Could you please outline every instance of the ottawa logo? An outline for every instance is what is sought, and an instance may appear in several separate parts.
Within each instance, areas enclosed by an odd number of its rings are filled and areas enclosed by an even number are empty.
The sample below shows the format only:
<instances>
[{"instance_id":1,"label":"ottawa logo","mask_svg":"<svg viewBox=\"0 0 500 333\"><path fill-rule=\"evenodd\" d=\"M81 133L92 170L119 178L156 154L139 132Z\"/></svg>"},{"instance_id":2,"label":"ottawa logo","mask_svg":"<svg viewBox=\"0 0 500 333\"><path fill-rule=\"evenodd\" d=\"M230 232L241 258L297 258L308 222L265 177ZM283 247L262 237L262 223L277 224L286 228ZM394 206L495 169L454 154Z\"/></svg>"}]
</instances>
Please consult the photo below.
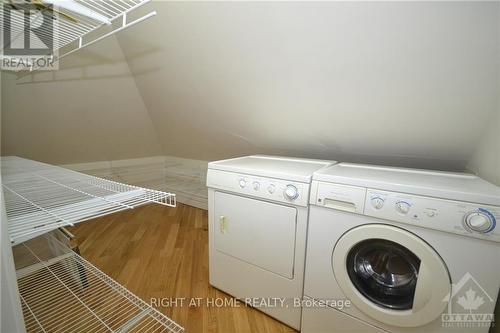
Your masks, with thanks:
<instances>
[{"instance_id":1,"label":"ottawa logo","mask_svg":"<svg viewBox=\"0 0 500 333\"><path fill-rule=\"evenodd\" d=\"M449 301L447 311L442 314L442 326L455 328L460 327L464 328L483 327L489 327L493 325L494 315L493 313L495 305L494 300L470 273L466 273L458 283L452 285L451 295L446 296L442 301Z\"/></svg>"}]
</instances>

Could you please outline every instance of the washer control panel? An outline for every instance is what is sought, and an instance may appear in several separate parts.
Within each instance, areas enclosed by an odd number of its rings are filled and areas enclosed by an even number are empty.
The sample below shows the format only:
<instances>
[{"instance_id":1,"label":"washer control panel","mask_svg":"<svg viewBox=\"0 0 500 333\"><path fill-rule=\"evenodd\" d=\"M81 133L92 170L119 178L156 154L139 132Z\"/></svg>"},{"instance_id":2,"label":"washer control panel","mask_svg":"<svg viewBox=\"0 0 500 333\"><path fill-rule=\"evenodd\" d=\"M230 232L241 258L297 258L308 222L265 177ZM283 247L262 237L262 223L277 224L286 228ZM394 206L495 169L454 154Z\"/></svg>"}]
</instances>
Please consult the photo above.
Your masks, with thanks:
<instances>
[{"instance_id":1,"label":"washer control panel","mask_svg":"<svg viewBox=\"0 0 500 333\"><path fill-rule=\"evenodd\" d=\"M279 179L256 176L209 169L210 176L207 179L207 187L215 188L254 197L260 198L301 206L307 206L309 190L309 184Z\"/></svg>"},{"instance_id":2,"label":"washer control panel","mask_svg":"<svg viewBox=\"0 0 500 333\"><path fill-rule=\"evenodd\" d=\"M457 234L500 242L500 226L497 228L497 221L500 221L500 207L492 206L485 206L472 203L468 203L442 199L431 198L394 192L390 192L372 189L367 189L366 193L364 214L370 216L448 232L452 232Z\"/></svg>"}]
</instances>

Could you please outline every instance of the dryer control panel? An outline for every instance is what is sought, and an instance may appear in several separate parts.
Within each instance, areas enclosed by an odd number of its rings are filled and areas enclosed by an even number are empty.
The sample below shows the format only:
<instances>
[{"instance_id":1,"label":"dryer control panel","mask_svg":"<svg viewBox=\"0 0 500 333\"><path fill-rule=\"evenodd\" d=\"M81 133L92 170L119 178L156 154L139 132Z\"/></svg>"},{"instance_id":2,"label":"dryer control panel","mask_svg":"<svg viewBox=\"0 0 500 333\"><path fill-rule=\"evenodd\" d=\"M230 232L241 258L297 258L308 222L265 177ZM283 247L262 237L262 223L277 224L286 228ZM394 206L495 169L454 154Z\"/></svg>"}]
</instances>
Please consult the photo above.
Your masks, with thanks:
<instances>
[{"instance_id":1,"label":"dryer control panel","mask_svg":"<svg viewBox=\"0 0 500 333\"><path fill-rule=\"evenodd\" d=\"M500 242L500 227L497 227L497 223L500 219L500 207L492 206L480 205L473 203L461 202L449 200L425 197L394 192L390 192L373 189L367 189L366 194L364 214L370 216L391 220L414 225L458 234Z\"/></svg>"},{"instance_id":2,"label":"dryer control panel","mask_svg":"<svg viewBox=\"0 0 500 333\"><path fill-rule=\"evenodd\" d=\"M207 187L214 188L244 195L254 197L300 206L307 206L309 193L309 184L280 179L243 174L217 170L213 170L209 169L207 177Z\"/></svg>"}]
</instances>

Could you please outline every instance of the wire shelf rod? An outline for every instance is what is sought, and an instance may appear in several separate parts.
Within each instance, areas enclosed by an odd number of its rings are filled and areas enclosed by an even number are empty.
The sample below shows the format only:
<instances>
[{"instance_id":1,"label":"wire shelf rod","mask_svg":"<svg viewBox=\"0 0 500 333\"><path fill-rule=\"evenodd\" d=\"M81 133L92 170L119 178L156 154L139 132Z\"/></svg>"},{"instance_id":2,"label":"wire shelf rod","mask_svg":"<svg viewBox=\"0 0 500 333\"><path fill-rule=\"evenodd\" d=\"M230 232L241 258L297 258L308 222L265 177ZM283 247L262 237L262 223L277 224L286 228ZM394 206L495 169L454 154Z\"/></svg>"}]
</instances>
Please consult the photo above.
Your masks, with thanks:
<instances>
[{"instance_id":1,"label":"wire shelf rod","mask_svg":"<svg viewBox=\"0 0 500 333\"><path fill-rule=\"evenodd\" d=\"M63 284L66 289L88 310L89 310L92 315L96 318L107 328L111 331L112 331L112 329L108 327L108 325L97 316L92 309L88 307L85 303L81 301L78 297L71 289L67 287L61 279L49 269L49 272L62 284ZM37 259L41 261L41 259L36 256L36 254L25 244L23 244L36 258ZM46 268L50 267L45 264L44 265Z\"/></svg>"},{"instance_id":2,"label":"wire shelf rod","mask_svg":"<svg viewBox=\"0 0 500 333\"><path fill-rule=\"evenodd\" d=\"M25 308L29 311L29 315L31 316L27 317L31 320L29 320L32 324L33 325L38 325L38 327L42 332L46 332L31 309L22 296L21 294L20 296L21 302L23 306L23 310Z\"/></svg>"},{"instance_id":3,"label":"wire shelf rod","mask_svg":"<svg viewBox=\"0 0 500 333\"><path fill-rule=\"evenodd\" d=\"M149 13L134 21L127 23L127 25L123 25L123 26L103 35L93 40L82 45L80 48L72 50L64 54L57 57L58 61L59 60L77 51L81 48L83 48L94 44L114 34L126 29L135 25L156 15L156 11L152 11L154 12Z\"/></svg>"},{"instance_id":4,"label":"wire shelf rod","mask_svg":"<svg viewBox=\"0 0 500 333\"><path fill-rule=\"evenodd\" d=\"M107 6L107 7L100 3L100 1L88 0L87 2L88 4L92 3L94 5L93 10L97 11L106 16L111 17L109 18L114 17L120 14L120 11L119 11L114 8L110 6ZM99 9L100 7L100 11Z\"/></svg>"},{"instance_id":5,"label":"wire shelf rod","mask_svg":"<svg viewBox=\"0 0 500 333\"><path fill-rule=\"evenodd\" d=\"M93 265L72 251L51 234L47 234L14 247L14 251L24 250L23 254L29 257L31 265L42 265L43 269L33 269L30 274L25 274L18 278L18 282L26 325L28 332L104 332L114 332L118 333L133 332L168 332L175 333L182 332L183 328L147 304L101 271ZM36 240L43 240L49 243L54 253L46 253L37 245ZM29 272L29 267L18 268L18 271ZM62 260L53 257L63 256Z\"/></svg>"},{"instance_id":6,"label":"wire shelf rod","mask_svg":"<svg viewBox=\"0 0 500 333\"><path fill-rule=\"evenodd\" d=\"M121 183L38 162L28 160L16 157L1 157L1 166L5 199L5 203L11 241L16 244L51 230L68 225L72 225L90 219L137 207L149 203L155 203L175 208L176 202L175 194Z\"/></svg>"},{"instance_id":7,"label":"wire shelf rod","mask_svg":"<svg viewBox=\"0 0 500 333\"><path fill-rule=\"evenodd\" d=\"M150 0L139 0L135 1L121 0L109 0L105 1L95 0L76 0L76 2L104 18L104 21L99 21L91 17L80 14L56 5L53 7L56 11L74 18L77 22L71 21L63 16L56 13L52 27L46 26L40 26L37 33L46 37L52 37L55 30L59 37L55 41L54 61L58 61L68 55L84 47L88 46L124 29L132 26L157 14L153 11L132 22L127 23L124 18L129 13L150 2ZM24 11L10 10L11 26L11 35L15 38L21 38L24 34ZM45 15L40 12L29 18L33 27L35 22ZM34 70L36 61L32 61L26 69ZM118 26L113 22L121 17L123 22ZM110 27L111 32L107 33L102 29L105 25ZM102 36L92 39L93 31ZM3 6L0 10L0 17L3 17ZM66 47L71 48L69 51L65 49ZM15 62L15 58L12 58L12 62ZM78 43L83 40L84 42Z\"/></svg>"}]
</instances>

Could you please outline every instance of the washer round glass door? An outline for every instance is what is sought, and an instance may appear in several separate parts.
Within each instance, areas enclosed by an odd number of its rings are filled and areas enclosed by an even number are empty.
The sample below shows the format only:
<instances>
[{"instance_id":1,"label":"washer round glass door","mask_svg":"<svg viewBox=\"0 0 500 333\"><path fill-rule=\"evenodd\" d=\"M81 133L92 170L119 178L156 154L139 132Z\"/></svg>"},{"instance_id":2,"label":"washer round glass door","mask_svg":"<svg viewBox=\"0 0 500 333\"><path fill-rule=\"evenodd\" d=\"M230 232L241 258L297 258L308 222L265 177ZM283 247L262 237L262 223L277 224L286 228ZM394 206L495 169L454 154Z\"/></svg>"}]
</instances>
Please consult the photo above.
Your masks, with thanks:
<instances>
[{"instance_id":1,"label":"washer round glass door","mask_svg":"<svg viewBox=\"0 0 500 333\"><path fill-rule=\"evenodd\" d=\"M333 251L332 264L334 275L341 289L361 311L377 320L387 324L404 327L414 327L423 325L437 318L445 308L451 291L451 284L448 271L440 256L425 242L414 234L400 228L382 224L369 224L354 228L345 233L338 241Z\"/></svg>"},{"instance_id":2,"label":"washer round glass door","mask_svg":"<svg viewBox=\"0 0 500 333\"><path fill-rule=\"evenodd\" d=\"M357 244L351 249L347 257L346 267L349 276L354 285L364 296L380 306L391 309L406 310L412 308L420 261L416 255L403 246L388 240L380 239L368 239Z\"/></svg>"}]
</instances>

